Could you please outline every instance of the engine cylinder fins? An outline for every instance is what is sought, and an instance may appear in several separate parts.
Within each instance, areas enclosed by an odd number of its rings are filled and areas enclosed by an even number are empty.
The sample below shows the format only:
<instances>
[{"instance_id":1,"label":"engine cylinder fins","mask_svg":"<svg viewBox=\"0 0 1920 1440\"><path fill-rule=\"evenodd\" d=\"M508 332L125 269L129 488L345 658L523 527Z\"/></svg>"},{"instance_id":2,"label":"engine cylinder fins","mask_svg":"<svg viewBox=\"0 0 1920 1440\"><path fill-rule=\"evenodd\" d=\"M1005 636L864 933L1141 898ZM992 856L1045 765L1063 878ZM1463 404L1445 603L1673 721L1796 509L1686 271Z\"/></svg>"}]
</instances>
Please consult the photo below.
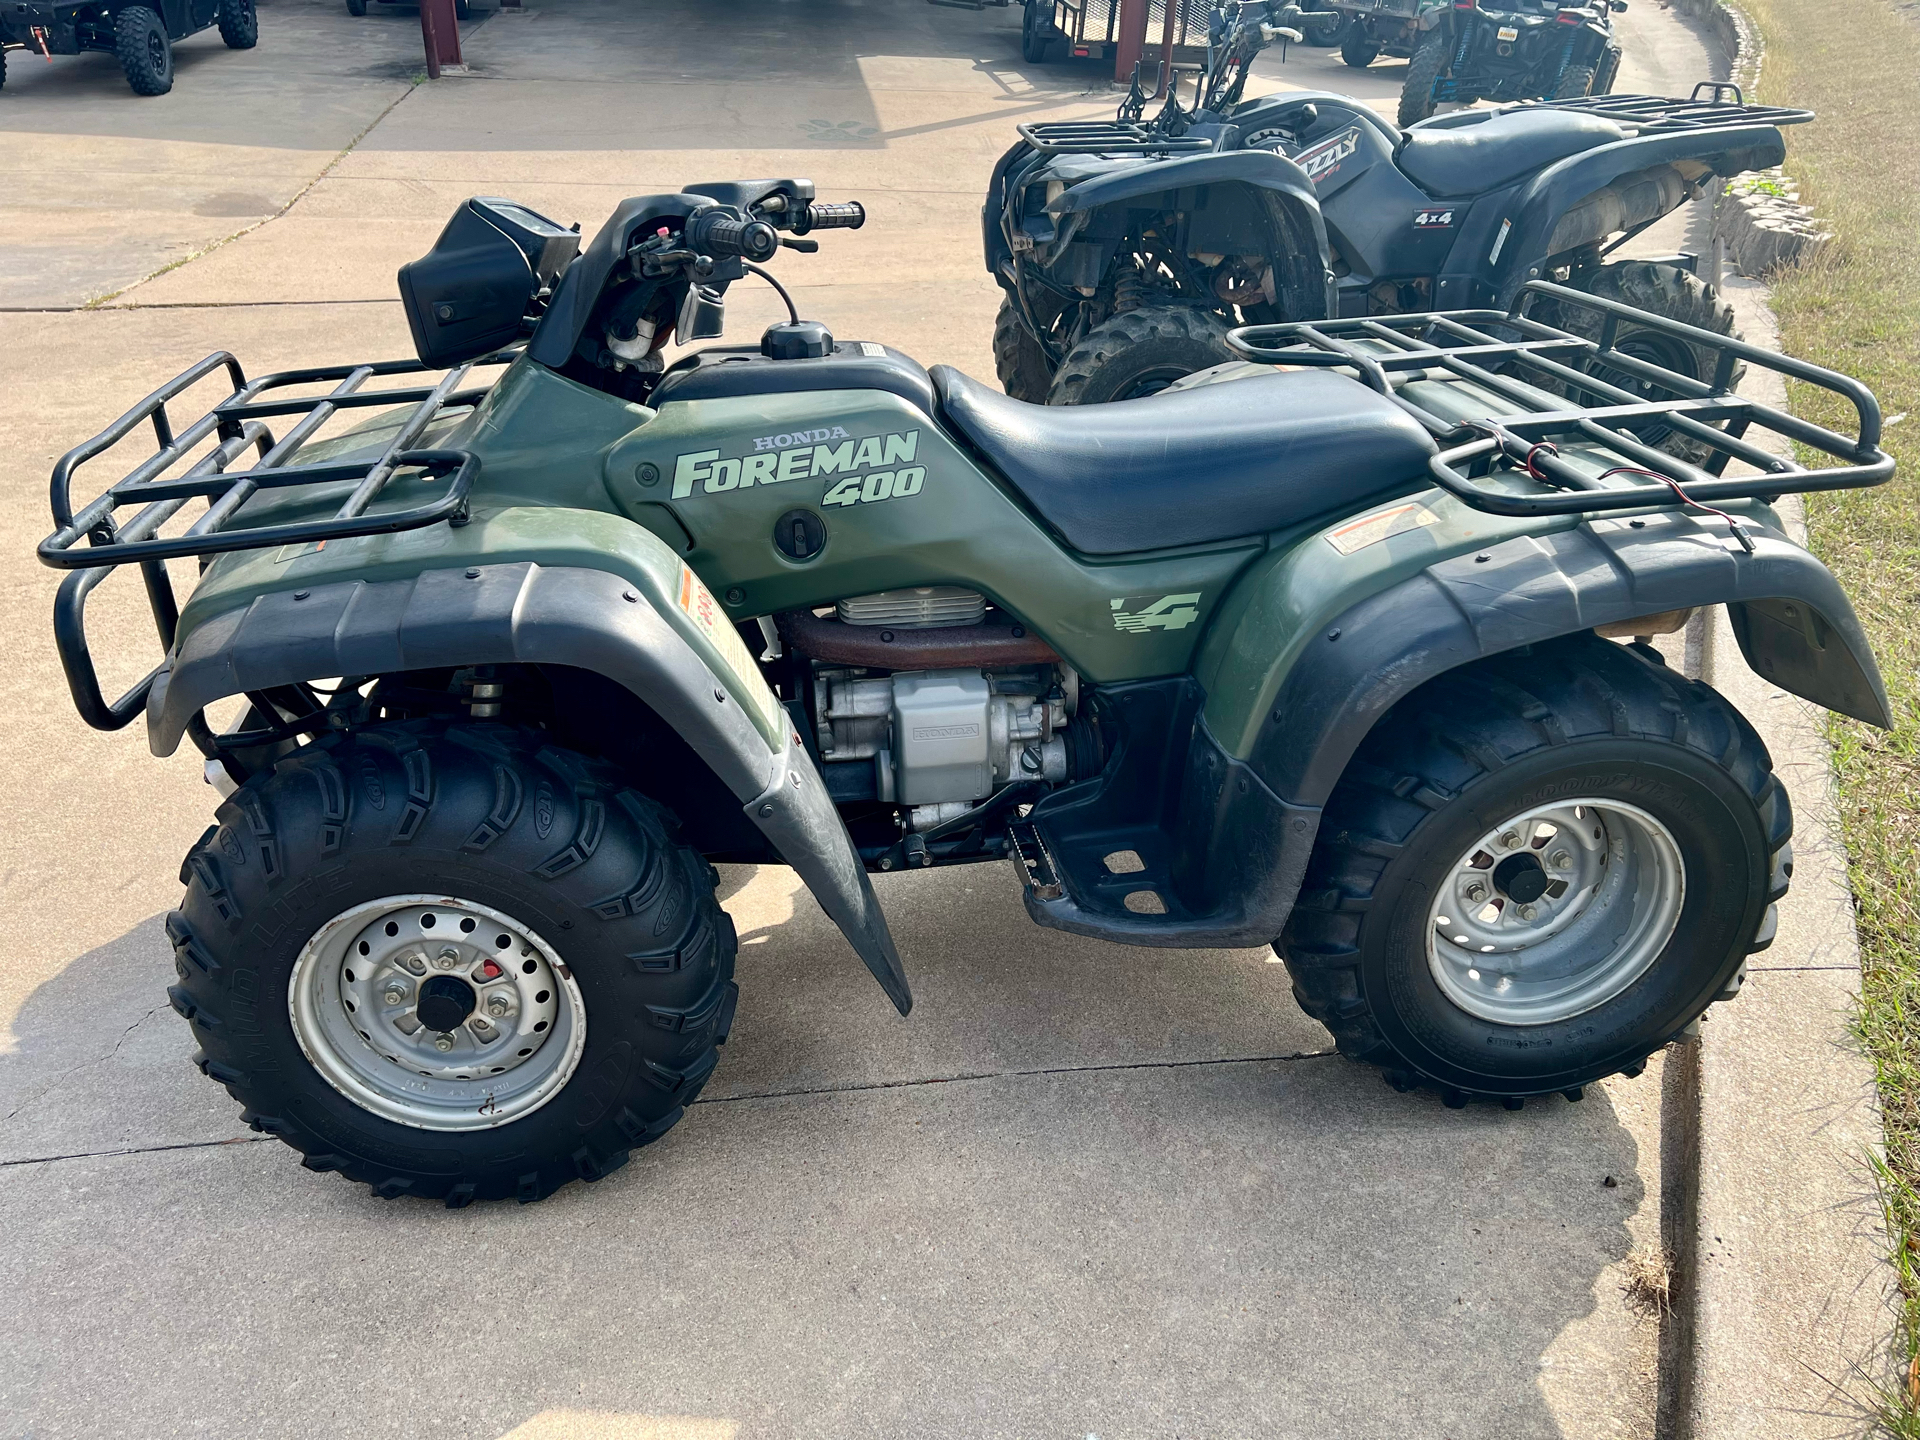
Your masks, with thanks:
<instances>
[{"instance_id":1,"label":"engine cylinder fins","mask_svg":"<svg viewBox=\"0 0 1920 1440\"><path fill-rule=\"evenodd\" d=\"M867 626L889 626L913 629L977 626L985 619L986 599L979 592L955 586L924 586L841 599L836 606L837 619L844 624Z\"/></svg>"},{"instance_id":2,"label":"engine cylinder fins","mask_svg":"<svg viewBox=\"0 0 1920 1440\"><path fill-rule=\"evenodd\" d=\"M967 665L991 667L1060 663L1060 657L1046 642L1000 611L988 612L978 624L923 627L879 624L849 624L802 609L780 613L775 619L780 635L790 647L822 663L894 670L925 670Z\"/></svg>"}]
</instances>

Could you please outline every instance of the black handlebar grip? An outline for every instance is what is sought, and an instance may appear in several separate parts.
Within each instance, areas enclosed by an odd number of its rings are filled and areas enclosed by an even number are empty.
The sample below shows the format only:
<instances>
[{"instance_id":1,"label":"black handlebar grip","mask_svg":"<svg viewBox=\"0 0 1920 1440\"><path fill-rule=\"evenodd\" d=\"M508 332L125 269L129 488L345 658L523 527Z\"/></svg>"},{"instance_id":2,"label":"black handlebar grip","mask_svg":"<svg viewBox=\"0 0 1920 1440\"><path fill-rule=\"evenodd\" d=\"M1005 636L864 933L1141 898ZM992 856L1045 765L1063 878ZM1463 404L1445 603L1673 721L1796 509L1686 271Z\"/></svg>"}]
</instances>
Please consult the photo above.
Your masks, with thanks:
<instances>
[{"instance_id":1,"label":"black handlebar grip","mask_svg":"<svg viewBox=\"0 0 1920 1440\"><path fill-rule=\"evenodd\" d=\"M864 207L857 201L841 204L809 203L797 216L793 228L796 234L805 234L812 230L837 228L858 229L864 225L866 217Z\"/></svg>"},{"instance_id":2,"label":"black handlebar grip","mask_svg":"<svg viewBox=\"0 0 1920 1440\"><path fill-rule=\"evenodd\" d=\"M697 252L716 257L740 256L752 261L770 260L779 248L779 237L772 227L763 221L744 221L716 215L710 218L696 216L689 226L691 247Z\"/></svg>"}]
</instances>

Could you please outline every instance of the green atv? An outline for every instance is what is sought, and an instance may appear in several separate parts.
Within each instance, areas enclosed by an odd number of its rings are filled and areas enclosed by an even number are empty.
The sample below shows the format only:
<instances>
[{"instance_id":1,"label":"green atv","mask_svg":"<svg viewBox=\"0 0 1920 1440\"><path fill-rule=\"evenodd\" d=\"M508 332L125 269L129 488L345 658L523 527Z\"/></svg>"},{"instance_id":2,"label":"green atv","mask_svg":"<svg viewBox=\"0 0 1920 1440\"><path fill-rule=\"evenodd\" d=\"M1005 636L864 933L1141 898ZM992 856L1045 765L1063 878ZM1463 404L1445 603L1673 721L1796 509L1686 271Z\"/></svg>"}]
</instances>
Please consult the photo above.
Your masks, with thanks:
<instances>
[{"instance_id":1,"label":"green atv","mask_svg":"<svg viewBox=\"0 0 1920 1440\"><path fill-rule=\"evenodd\" d=\"M624 201L592 243L508 201L472 199L400 282L420 359L247 377L231 354L210 355L59 462L53 480L56 635L81 715L104 730L144 717L156 755L191 739L225 800L181 870L187 894L166 924L199 1066L243 1104L251 1124L386 1196L529 1200L610 1171L674 1124L708 1081L735 1015L735 929L716 901L714 861L791 865L903 1015L911 994L869 875L983 861L1011 862L1037 924L1134 946L1277 948L1306 1012L1399 1088L1433 1087L1449 1105L1564 1094L1643 1063L1741 985L1747 955L1768 945L1791 869L1789 804L1756 731L1716 692L1666 667L1647 639L1722 603L1751 665L1783 689L1884 725L1886 692L1847 597L1769 508L1781 493L1880 483L1891 474L1874 397L1845 377L1575 291L1535 284L1515 309L1242 328L1237 363L1138 401L1050 410L792 316L750 347L712 346L666 366L665 342L719 338L727 288L807 233L862 220L793 180L711 185ZM165 656L149 676L109 703L87 648L87 596L118 565L142 572ZM1728 393L1741 361L1839 394L1859 417L1846 436ZM1714 383L1684 378L1612 347L1627 319L1717 355ZM154 453L95 501L73 504L74 471L150 422ZM1594 314L1590 337L1548 327L1523 313L1532 300ZM224 398L181 425L168 404L205 381ZM1835 462L1809 471L1766 448L1783 436ZM191 556L203 569L180 606L165 563ZM1659 446L1674 431L1699 442L1698 465Z\"/></svg>"}]
</instances>

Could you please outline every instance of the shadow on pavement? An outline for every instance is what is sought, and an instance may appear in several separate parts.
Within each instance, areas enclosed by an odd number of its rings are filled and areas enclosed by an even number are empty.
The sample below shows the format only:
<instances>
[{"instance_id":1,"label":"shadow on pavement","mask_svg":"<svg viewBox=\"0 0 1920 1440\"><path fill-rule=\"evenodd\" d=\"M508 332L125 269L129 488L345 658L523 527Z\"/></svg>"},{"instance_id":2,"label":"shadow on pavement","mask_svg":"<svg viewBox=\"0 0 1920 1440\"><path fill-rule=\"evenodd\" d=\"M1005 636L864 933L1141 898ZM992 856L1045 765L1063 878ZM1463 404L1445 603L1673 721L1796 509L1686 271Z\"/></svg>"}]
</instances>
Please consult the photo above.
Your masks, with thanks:
<instances>
[{"instance_id":1,"label":"shadow on pavement","mask_svg":"<svg viewBox=\"0 0 1920 1440\"><path fill-rule=\"evenodd\" d=\"M599 1412L616 1435L1215 1435L1551 1437L1618 1433L1624 1317L1604 1271L1627 1251L1626 1220L1643 1201L1636 1144L1598 1088L1587 1103L1451 1112L1321 1052L1325 1035L1290 1011L1283 973L1252 953L1126 951L1034 930L999 866L883 879L881 888L921 997L904 1023L785 871L725 871L741 933L742 1014L715 1085L679 1128L614 1176L532 1207L441 1208L375 1201L361 1188L303 1171L277 1142L246 1143L232 1101L188 1066L189 1034L163 1003L171 962L157 918L77 960L30 997L0 1068L6 1154L84 1157L0 1166L9 1242L0 1258L0 1336L9 1356L6 1410L32 1433L151 1434L210 1423L224 1433L496 1435L551 1413ZM636 1428L648 1417L704 1417L709 1429Z\"/></svg>"}]
</instances>

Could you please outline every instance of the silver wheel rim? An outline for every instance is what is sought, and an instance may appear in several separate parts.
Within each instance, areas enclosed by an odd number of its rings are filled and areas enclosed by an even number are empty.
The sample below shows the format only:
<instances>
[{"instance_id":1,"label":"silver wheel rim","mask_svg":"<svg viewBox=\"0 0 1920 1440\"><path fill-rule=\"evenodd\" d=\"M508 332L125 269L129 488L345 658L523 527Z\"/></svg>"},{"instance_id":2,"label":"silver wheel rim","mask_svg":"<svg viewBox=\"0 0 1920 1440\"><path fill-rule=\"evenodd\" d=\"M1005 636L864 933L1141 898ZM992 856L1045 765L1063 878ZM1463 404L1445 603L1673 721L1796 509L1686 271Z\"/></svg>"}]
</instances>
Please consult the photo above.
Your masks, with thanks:
<instances>
[{"instance_id":1,"label":"silver wheel rim","mask_svg":"<svg viewBox=\"0 0 1920 1440\"><path fill-rule=\"evenodd\" d=\"M1510 1025L1544 1025L1571 1018L1618 997L1648 970L1673 934L1685 897L1685 872L1678 846L1664 824L1637 807L1610 800L1577 799L1520 813L1483 835L1456 860L1441 883L1428 919L1428 960L1434 978L1451 1003L1480 1019Z\"/></svg>"},{"instance_id":2,"label":"silver wheel rim","mask_svg":"<svg viewBox=\"0 0 1920 1440\"><path fill-rule=\"evenodd\" d=\"M301 1050L330 1085L357 1105L394 1122L439 1132L495 1128L538 1110L564 1087L578 1065L587 1034L584 1004L568 967L536 932L502 912L469 900L419 894L392 896L355 906L316 931L294 963L289 992L290 1021Z\"/></svg>"}]
</instances>

